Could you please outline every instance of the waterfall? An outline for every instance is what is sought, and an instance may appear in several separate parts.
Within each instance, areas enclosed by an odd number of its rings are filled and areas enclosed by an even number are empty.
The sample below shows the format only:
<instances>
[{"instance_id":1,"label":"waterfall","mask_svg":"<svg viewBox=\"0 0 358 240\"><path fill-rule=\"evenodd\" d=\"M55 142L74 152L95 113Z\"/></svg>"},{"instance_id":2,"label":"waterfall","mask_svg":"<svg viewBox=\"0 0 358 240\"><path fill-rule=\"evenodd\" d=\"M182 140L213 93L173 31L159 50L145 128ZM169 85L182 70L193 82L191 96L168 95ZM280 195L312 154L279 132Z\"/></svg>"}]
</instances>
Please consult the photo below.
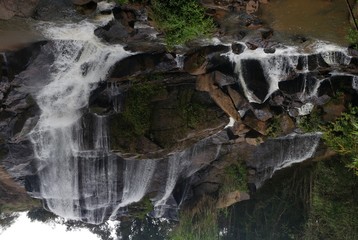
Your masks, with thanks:
<instances>
[{"instance_id":1,"label":"waterfall","mask_svg":"<svg viewBox=\"0 0 358 240\"><path fill-rule=\"evenodd\" d=\"M106 87L109 88L109 95L111 99L112 103L113 110L118 113L119 112L121 112L121 102L122 92L120 88L117 84L113 83L111 83L110 82L109 87L108 86Z\"/></svg>"},{"instance_id":2,"label":"waterfall","mask_svg":"<svg viewBox=\"0 0 358 240\"><path fill-rule=\"evenodd\" d=\"M109 153L109 142L105 117L96 116L88 117L83 116L83 110L87 107L90 93L100 81L105 79L110 67L116 62L127 55L120 45L108 46L102 43L92 34L98 23L83 22L75 24L68 24L60 27L47 24L43 24L45 35L53 39L55 50L55 60L51 68L51 75L48 84L39 91L36 96L36 101L41 110L41 114L37 124L30 134L31 139L38 162L38 174L40 185L40 196L44 199L46 208L58 215L66 218L82 220L91 223L101 223L112 210L111 203L119 202L118 185L119 169L117 159Z\"/></svg>"},{"instance_id":3,"label":"waterfall","mask_svg":"<svg viewBox=\"0 0 358 240\"><path fill-rule=\"evenodd\" d=\"M121 202L114 210L111 215L113 219L117 214L118 210L132 203L140 201L144 196L151 182L154 172L156 168L156 160L127 160L124 175L124 186L122 198Z\"/></svg>"},{"instance_id":4,"label":"waterfall","mask_svg":"<svg viewBox=\"0 0 358 240\"><path fill-rule=\"evenodd\" d=\"M289 80L296 76L303 77L303 82L300 99L304 101L308 100L312 97L316 96L319 86L322 81L315 78L310 72L319 67L342 65L348 65L352 59L347 54L347 50L337 46L319 42L310 48L312 53L306 53L301 51L296 47L287 47L277 48L274 53L269 54L265 53L264 49L259 48L255 50L251 50L245 47L244 51L238 55L232 52L224 54L228 56L235 65L235 71L237 75L237 80L241 86L246 97L250 102L263 103L270 97L272 93L279 89L279 82Z\"/></svg>"},{"instance_id":5,"label":"waterfall","mask_svg":"<svg viewBox=\"0 0 358 240\"><path fill-rule=\"evenodd\" d=\"M182 54L177 54L175 58L176 64L178 69L183 69L184 65L184 60L185 56Z\"/></svg>"},{"instance_id":6,"label":"waterfall","mask_svg":"<svg viewBox=\"0 0 358 240\"><path fill-rule=\"evenodd\" d=\"M249 166L256 169L257 175L255 180L255 184L258 189L266 179L271 178L274 173L279 170L290 166L295 163L299 163L312 157L316 151L318 145L321 137L321 133L308 133L306 134L292 134L274 139L270 139L264 143L254 152L252 161L250 161Z\"/></svg>"},{"instance_id":7,"label":"waterfall","mask_svg":"<svg viewBox=\"0 0 358 240\"><path fill-rule=\"evenodd\" d=\"M192 176L196 172L211 162L218 158L221 149L221 145L213 143L213 140L215 136L211 136L200 141L195 144L191 147L182 151L172 154L168 159L168 170L166 182L164 192L159 194L160 195L156 197L154 207L154 217L161 217L165 214L167 210L174 207L167 203L171 200L172 194L177 182L180 177L185 178Z\"/></svg>"}]
</instances>

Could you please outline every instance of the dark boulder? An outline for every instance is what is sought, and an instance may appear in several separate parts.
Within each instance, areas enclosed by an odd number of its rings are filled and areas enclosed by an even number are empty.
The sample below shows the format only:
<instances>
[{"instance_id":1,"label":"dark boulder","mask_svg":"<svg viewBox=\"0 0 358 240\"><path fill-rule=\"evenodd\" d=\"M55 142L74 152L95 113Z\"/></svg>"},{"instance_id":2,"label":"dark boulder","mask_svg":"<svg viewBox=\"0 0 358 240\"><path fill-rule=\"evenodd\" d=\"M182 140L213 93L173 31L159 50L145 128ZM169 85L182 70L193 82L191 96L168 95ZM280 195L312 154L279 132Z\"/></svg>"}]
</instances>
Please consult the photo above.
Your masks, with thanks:
<instances>
[{"instance_id":1,"label":"dark boulder","mask_svg":"<svg viewBox=\"0 0 358 240\"><path fill-rule=\"evenodd\" d=\"M253 59L246 59L241 61L241 68L243 79L249 91L251 91L259 100L264 101L269 91L270 86L266 79L264 71L259 60Z\"/></svg>"},{"instance_id":2,"label":"dark boulder","mask_svg":"<svg viewBox=\"0 0 358 240\"><path fill-rule=\"evenodd\" d=\"M194 75L204 74L210 71L219 70L220 68L225 69L230 68L228 69L233 69L233 66L230 66L228 59L219 54L227 52L230 50L230 46L219 45L213 46L207 46L192 50L185 54L184 65L184 71Z\"/></svg>"},{"instance_id":3,"label":"dark boulder","mask_svg":"<svg viewBox=\"0 0 358 240\"><path fill-rule=\"evenodd\" d=\"M168 53L163 52L161 53L142 53L130 56L118 62L113 66L110 78L114 79L118 79L132 76L158 72L164 72L173 70L177 68L176 62L173 56Z\"/></svg>"}]
</instances>

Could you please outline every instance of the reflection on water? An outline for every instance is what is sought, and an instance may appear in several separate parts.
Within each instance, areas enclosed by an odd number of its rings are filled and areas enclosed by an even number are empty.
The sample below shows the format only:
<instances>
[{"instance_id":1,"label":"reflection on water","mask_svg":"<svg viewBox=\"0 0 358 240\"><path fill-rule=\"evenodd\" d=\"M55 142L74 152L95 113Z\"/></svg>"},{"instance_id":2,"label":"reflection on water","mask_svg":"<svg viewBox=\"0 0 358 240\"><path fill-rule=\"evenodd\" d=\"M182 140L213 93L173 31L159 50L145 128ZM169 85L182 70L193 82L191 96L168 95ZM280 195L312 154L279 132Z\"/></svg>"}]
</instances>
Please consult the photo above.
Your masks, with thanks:
<instances>
[{"instance_id":1,"label":"reflection on water","mask_svg":"<svg viewBox=\"0 0 358 240\"><path fill-rule=\"evenodd\" d=\"M345 36L349 27L349 13L346 5L345 0L273 0L268 4L261 4L261 17L268 25L278 32L284 35L302 35L333 42L342 45L347 44Z\"/></svg>"}]
</instances>

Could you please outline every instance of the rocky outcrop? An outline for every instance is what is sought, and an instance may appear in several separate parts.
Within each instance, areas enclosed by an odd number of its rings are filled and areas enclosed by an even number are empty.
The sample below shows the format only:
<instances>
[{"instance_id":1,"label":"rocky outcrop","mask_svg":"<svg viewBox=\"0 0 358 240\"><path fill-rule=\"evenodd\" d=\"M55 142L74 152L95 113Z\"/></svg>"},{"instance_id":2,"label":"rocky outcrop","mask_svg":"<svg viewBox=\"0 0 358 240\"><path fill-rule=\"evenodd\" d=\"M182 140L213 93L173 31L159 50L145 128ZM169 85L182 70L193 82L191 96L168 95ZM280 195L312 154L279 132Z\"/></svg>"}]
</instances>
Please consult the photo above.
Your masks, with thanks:
<instances>
[{"instance_id":1,"label":"rocky outcrop","mask_svg":"<svg viewBox=\"0 0 358 240\"><path fill-rule=\"evenodd\" d=\"M36 7L40 0L26 0L28 1L20 0L1 0L0 3L0 19L4 19L6 20L12 18L13 16L28 17L32 16Z\"/></svg>"},{"instance_id":2,"label":"rocky outcrop","mask_svg":"<svg viewBox=\"0 0 358 240\"><path fill-rule=\"evenodd\" d=\"M250 199L250 195L248 193L237 191L233 191L235 192L231 192L219 198L216 205L216 208L220 209L229 207L230 206L241 201L248 200Z\"/></svg>"}]
</instances>

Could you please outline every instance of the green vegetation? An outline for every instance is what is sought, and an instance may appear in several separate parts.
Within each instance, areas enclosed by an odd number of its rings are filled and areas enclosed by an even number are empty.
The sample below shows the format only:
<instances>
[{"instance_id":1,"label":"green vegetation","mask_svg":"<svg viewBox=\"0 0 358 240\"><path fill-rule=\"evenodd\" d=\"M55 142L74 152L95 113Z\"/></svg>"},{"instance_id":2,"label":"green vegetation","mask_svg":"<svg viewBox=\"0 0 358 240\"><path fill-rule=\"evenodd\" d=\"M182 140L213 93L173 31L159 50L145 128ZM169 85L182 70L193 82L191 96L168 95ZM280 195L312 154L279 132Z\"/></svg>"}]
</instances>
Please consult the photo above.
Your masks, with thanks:
<instances>
[{"instance_id":1,"label":"green vegetation","mask_svg":"<svg viewBox=\"0 0 358 240\"><path fill-rule=\"evenodd\" d=\"M132 204L129 207L128 205L129 213L136 219L143 220L146 218L147 214L151 212L154 208L149 198L150 197L144 197L140 202Z\"/></svg>"},{"instance_id":2,"label":"green vegetation","mask_svg":"<svg viewBox=\"0 0 358 240\"><path fill-rule=\"evenodd\" d=\"M197 128L199 124L202 124L206 111L207 107L198 102L193 102L194 89L184 89L184 90L179 92L178 95L178 112L184 123L186 127L191 128Z\"/></svg>"},{"instance_id":3,"label":"green vegetation","mask_svg":"<svg viewBox=\"0 0 358 240\"><path fill-rule=\"evenodd\" d=\"M247 192L248 190L247 184L248 180L247 177L248 175L246 166L244 162L238 161L238 162L229 166L224 169L224 176L223 185L220 190L221 194L230 193L228 192L238 191Z\"/></svg>"},{"instance_id":4,"label":"green vegetation","mask_svg":"<svg viewBox=\"0 0 358 240\"><path fill-rule=\"evenodd\" d=\"M320 113L316 110L315 110L311 112L311 114L304 116L300 117L298 121L298 125L300 129L301 129L305 132L314 132L321 131L321 127L323 123L322 118L321 120Z\"/></svg>"},{"instance_id":5,"label":"green vegetation","mask_svg":"<svg viewBox=\"0 0 358 240\"><path fill-rule=\"evenodd\" d=\"M213 199L207 197L201 201L197 204L195 209L185 211L180 213L180 222L178 226L173 230L169 239L172 240L216 240L220 239L219 234L218 219L218 215Z\"/></svg>"},{"instance_id":6,"label":"green vegetation","mask_svg":"<svg viewBox=\"0 0 358 240\"><path fill-rule=\"evenodd\" d=\"M135 135L138 136L144 135L149 129L150 125L151 109L150 103L152 98L161 91L164 90L163 88L153 84L147 83L143 83L139 84L134 84L130 89L127 96L123 113L123 118L128 124Z\"/></svg>"},{"instance_id":7,"label":"green vegetation","mask_svg":"<svg viewBox=\"0 0 358 240\"><path fill-rule=\"evenodd\" d=\"M348 170L337 157L326 161L314 162L277 172L274 177L266 182L264 186L257 191L251 200L240 202L229 209L228 219L223 219L220 225L227 229L224 239L249 239L272 240L286 240L290 239L303 240L317 240L321 239L330 240L342 239L347 240L358 239L358 212L358 177Z\"/></svg>"},{"instance_id":8,"label":"green vegetation","mask_svg":"<svg viewBox=\"0 0 358 240\"><path fill-rule=\"evenodd\" d=\"M152 17L159 28L164 32L166 39L167 44L171 47L178 44L182 44L188 41L196 38L202 36L206 35L213 31L214 27L212 19L205 16L205 12L203 8L198 4L198 1L194 0L154 0L152 3L152 10L153 12Z\"/></svg>"},{"instance_id":9,"label":"green vegetation","mask_svg":"<svg viewBox=\"0 0 358 240\"><path fill-rule=\"evenodd\" d=\"M356 197L358 193L358 177L348 171L338 159L333 159L333 160L318 163L314 173L313 191L310 203L311 207L309 212L308 219L305 225L304 233L301 239L309 240L324 239L340 239L349 240L358 239L358 214L358 201Z\"/></svg>"},{"instance_id":10,"label":"green vegetation","mask_svg":"<svg viewBox=\"0 0 358 240\"><path fill-rule=\"evenodd\" d=\"M347 33L346 38L349 43L354 49L358 49L358 32L357 30L353 28L349 28L348 31L348 35Z\"/></svg>"},{"instance_id":11,"label":"green vegetation","mask_svg":"<svg viewBox=\"0 0 358 240\"><path fill-rule=\"evenodd\" d=\"M336 152L347 157L345 161L347 162L347 166L350 168L358 175L358 107L350 107L347 112L343 113L336 121L330 123L323 127L324 134L323 137L327 146Z\"/></svg>"},{"instance_id":12,"label":"green vegetation","mask_svg":"<svg viewBox=\"0 0 358 240\"><path fill-rule=\"evenodd\" d=\"M279 116L274 116L269 122L268 128L267 128L266 132L268 137L272 137L273 138L278 137L282 130L281 129Z\"/></svg>"}]
</instances>

